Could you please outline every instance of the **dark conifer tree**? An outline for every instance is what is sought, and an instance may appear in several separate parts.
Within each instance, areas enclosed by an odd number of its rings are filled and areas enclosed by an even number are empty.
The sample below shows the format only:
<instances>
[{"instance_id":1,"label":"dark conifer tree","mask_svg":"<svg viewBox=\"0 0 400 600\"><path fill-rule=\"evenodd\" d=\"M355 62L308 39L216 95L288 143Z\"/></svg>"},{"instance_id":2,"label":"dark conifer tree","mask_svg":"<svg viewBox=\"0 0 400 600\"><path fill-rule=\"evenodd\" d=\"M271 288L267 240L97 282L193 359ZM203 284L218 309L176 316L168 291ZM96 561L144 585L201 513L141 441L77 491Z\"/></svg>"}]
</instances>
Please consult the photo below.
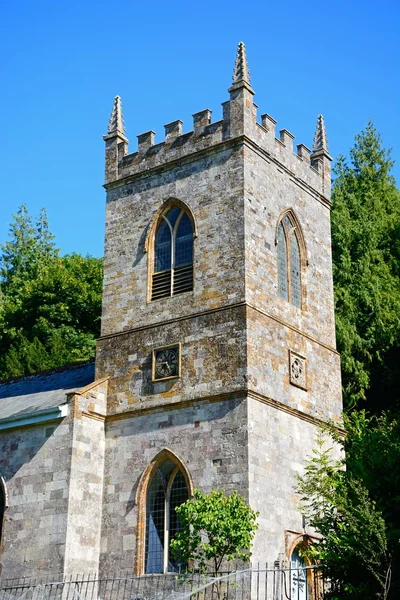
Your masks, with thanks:
<instances>
[{"instance_id":1,"label":"dark conifer tree","mask_svg":"<svg viewBox=\"0 0 400 600\"><path fill-rule=\"evenodd\" d=\"M4 379L62 366L66 364L94 358L96 338L99 334L101 306L102 278L102 260L88 256L84 257L77 254L61 256L54 243L54 237L49 230L46 212L42 210L36 223L29 214L25 204L12 219L9 240L0 247L0 377Z\"/></svg>"},{"instance_id":2,"label":"dark conifer tree","mask_svg":"<svg viewBox=\"0 0 400 600\"><path fill-rule=\"evenodd\" d=\"M332 232L333 252L333 267L338 349L341 354L344 400L347 407L355 406L362 400L368 399L367 408L378 409L398 403L399 383L398 366L395 359L399 357L400 314L400 196L391 172L393 164L389 151L382 148L381 139L373 124L369 122L366 127L356 138L354 147L350 150L350 165L344 157L339 157L335 170L336 178L333 187Z\"/></svg>"}]
</instances>

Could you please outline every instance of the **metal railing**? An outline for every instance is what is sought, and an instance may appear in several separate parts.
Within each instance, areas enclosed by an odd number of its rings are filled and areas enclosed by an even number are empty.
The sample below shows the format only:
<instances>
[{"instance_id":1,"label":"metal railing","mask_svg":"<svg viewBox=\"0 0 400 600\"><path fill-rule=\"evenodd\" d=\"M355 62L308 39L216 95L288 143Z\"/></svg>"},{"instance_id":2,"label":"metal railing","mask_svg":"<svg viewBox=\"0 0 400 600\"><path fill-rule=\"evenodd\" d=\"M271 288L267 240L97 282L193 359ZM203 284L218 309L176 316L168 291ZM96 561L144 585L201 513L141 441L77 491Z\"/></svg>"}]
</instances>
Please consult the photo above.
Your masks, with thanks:
<instances>
[{"instance_id":1,"label":"metal railing","mask_svg":"<svg viewBox=\"0 0 400 600\"><path fill-rule=\"evenodd\" d=\"M219 573L217 577L203 573L180 573L156 574L137 577L130 573L100 576L96 574L66 577L48 576L41 578L16 578L0 580L0 600L190 600L323 600L327 590L322 571L318 567L286 568L276 565L272 569L260 564L237 570Z\"/></svg>"}]
</instances>

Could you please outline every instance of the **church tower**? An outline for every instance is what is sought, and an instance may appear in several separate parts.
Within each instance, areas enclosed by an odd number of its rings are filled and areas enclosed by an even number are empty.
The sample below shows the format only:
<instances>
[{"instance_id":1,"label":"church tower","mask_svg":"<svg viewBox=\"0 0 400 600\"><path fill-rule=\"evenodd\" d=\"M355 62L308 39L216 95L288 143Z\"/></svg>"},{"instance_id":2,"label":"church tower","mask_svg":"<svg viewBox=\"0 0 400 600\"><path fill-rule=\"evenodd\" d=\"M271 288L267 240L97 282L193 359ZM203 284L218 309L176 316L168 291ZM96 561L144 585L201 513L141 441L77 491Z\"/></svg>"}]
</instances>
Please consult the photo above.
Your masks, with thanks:
<instances>
[{"instance_id":1,"label":"church tower","mask_svg":"<svg viewBox=\"0 0 400 600\"><path fill-rule=\"evenodd\" d=\"M165 126L165 141L156 144L153 130L138 135L138 151L128 154L120 97L116 97L105 142L107 199L102 328L96 360L96 379L108 377L104 486L100 568L110 570L135 567L136 574L169 571L178 567L168 553L168 542L177 527L174 508L196 489L239 491L261 515L252 555L255 561L271 562L289 556L305 535L295 488L296 479L313 447L319 426L327 421L341 424L341 390L339 358L335 344L330 225L330 159L323 119L319 116L312 152L302 143L293 152L293 135L283 128L275 138L275 119L264 113L258 123L244 45L239 43L229 100L223 103L223 120L212 122L210 109L193 114L193 130L183 134L180 119Z\"/></svg>"}]
</instances>

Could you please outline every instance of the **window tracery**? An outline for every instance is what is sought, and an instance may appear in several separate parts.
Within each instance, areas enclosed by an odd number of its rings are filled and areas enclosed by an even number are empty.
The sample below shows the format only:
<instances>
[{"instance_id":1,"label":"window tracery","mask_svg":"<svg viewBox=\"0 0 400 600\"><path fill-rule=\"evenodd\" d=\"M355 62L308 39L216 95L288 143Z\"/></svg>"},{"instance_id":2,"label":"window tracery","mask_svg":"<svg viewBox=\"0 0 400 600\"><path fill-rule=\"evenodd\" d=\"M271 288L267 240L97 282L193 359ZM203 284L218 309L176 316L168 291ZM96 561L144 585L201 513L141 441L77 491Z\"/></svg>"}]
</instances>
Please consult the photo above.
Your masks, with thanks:
<instances>
[{"instance_id":1,"label":"window tracery","mask_svg":"<svg viewBox=\"0 0 400 600\"><path fill-rule=\"evenodd\" d=\"M180 206L174 205L161 215L155 234L154 245L154 264L152 278L152 284L151 301L193 290L193 245L194 233L192 221L185 209Z\"/></svg>"},{"instance_id":2,"label":"window tracery","mask_svg":"<svg viewBox=\"0 0 400 600\"><path fill-rule=\"evenodd\" d=\"M193 495L193 485L190 475L185 466L170 449L162 449L143 472L139 482L136 494L137 514L138 521L135 563L135 573L138 577L144 574L171 572L182 570L185 566L180 560L176 560L169 551L170 542L180 529L180 524L175 508Z\"/></svg>"},{"instance_id":3,"label":"window tracery","mask_svg":"<svg viewBox=\"0 0 400 600\"><path fill-rule=\"evenodd\" d=\"M157 467L150 480L147 491L146 504L146 531L145 564L145 573L159 573L179 571L183 565L173 557L169 549L170 542L180 529L180 523L175 508L187 500L189 496L188 488L183 474L178 466L168 459Z\"/></svg>"},{"instance_id":4,"label":"window tracery","mask_svg":"<svg viewBox=\"0 0 400 600\"><path fill-rule=\"evenodd\" d=\"M294 216L290 211L278 223L276 240L277 248L278 291L278 296L283 299L300 308L302 307L302 289L301 272L302 258L300 240L301 232Z\"/></svg>"}]
</instances>

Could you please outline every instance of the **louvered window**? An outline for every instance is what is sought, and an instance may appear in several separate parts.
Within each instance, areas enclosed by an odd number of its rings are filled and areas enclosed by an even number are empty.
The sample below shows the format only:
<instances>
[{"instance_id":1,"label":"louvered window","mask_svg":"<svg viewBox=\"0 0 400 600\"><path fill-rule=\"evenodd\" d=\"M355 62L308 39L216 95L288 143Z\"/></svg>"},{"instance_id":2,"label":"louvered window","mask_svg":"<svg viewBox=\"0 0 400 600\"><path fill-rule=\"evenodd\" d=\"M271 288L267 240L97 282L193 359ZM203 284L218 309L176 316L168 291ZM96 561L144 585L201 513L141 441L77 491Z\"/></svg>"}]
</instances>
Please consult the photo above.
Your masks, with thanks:
<instances>
[{"instance_id":1,"label":"louvered window","mask_svg":"<svg viewBox=\"0 0 400 600\"><path fill-rule=\"evenodd\" d=\"M301 275L301 255L296 224L289 212L282 220L279 224L277 231L277 256L278 278L278 296L289 301L294 305L301 308L302 302Z\"/></svg>"},{"instance_id":2,"label":"louvered window","mask_svg":"<svg viewBox=\"0 0 400 600\"><path fill-rule=\"evenodd\" d=\"M175 206L163 215L157 229L155 238L154 269L152 277L152 292L151 299L155 300L193 290L193 225L187 213L179 207Z\"/></svg>"}]
</instances>

